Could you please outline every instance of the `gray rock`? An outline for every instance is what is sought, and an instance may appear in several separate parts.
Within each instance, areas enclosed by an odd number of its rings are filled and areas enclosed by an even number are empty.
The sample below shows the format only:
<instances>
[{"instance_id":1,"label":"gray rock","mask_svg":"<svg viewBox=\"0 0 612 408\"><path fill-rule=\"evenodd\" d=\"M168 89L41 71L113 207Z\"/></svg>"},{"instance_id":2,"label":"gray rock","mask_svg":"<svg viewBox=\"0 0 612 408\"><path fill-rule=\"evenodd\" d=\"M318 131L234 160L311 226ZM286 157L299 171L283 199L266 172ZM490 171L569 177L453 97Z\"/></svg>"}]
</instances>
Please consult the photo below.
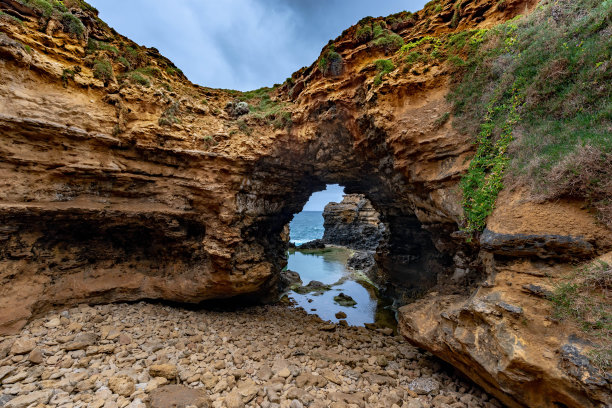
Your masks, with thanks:
<instances>
[{"instance_id":1,"label":"gray rock","mask_svg":"<svg viewBox=\"0 0 612 408\"><path fill-rule=\"evenodd\" d=\"M7 403L16 397L12 396L13 395L0 395L0 408L5 407L6 403Z\"/></svg>"},{"instance_id":2,"label":"gray rock","mask_svg":"<svg viewBox=\"0 0 612 408\"><path fill-rule=\"evenodd\" d=\"M225 108L226 112L232 116L237 117L245 115L249 113L250 111L248 103L241 101L231 101L227 103Z\"/></svg>"},{"instance_id":3,"label":"gray rock","mask_svg":"<svg viewBox=\"0 0 612 408\"><path fill-rule=\"evenodd\" d=\"M553 293L551 291L541 286L532 284L522 285L523 290L526 292L539 297L546 298L550 297Z\"/></svg>"},{"instance_id":4,"label":"gray rock","mask_svg":"<svg viewBox=\"0 0 612 408\"><path fill-rule=\"evenodd\" d=\"M529 234L509 234L497 233L486 228L481 236L480 243L482 248L497 254L516 257L536 256L545 259L549 258L560 259L566 259L592 257L594 251L593 246L582 237L578 236L545 235Z\"/></svg>"},{"instance_id":5,"label":"gray rock","mask_svg":"<svg viewBox=\"0 0 612 408\"><path fill-rule=\"evenodd\" d=\"M409 385L409 389L415 392L420 395L424 395L438 392L440 388L439 382L432 378L425 378L421 377L412 381Z\"/></svg>"},{"instance_id":6,"label":"gray rock","mask_svg":"<svg viewBox=\"0 0 612 408\"><path fill-rule=\"evenodd\" d=\"M511 313L512 314L517 315L521 315L523 314L523 310L521 307L509 304L505 302L501 301L497 303L497 306L506 311Z\"/></svg>"}]
</instances>

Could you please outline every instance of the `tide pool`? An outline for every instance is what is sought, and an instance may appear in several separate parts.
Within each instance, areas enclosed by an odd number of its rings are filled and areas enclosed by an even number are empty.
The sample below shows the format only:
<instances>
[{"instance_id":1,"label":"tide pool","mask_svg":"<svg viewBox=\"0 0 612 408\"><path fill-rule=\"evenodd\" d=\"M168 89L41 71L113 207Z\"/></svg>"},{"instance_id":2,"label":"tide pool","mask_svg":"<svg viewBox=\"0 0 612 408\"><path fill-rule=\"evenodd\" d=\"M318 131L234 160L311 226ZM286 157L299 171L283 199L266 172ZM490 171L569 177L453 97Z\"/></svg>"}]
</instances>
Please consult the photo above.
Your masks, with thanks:
<instances>
[{"instance_id":1,"label":"tide pool","mask_svg":"<svg viewBox=\"0 0 612 408\"><path fill-rule=\"evenodd\" d=\"M344 319L350 325L361 326L367 323L377 323L383 326L394 327L394 319L393 312L377 297L376 290L372 285L359 279L346 265L352 251L344 248L328 248L324 250L312 251L290 251L288 257L288 269L296 272L300 275L304 286L313 281L318 281L331 286L331 289L320 294L314 293L301 294L291 291L287 296L309 313L316 314L324 320L337 322L341 319L336 318L335 314L342 311L348 316ZM358 303L354 306L350 307L338 305L333 298L341 293L350 296Z\"/></svg>"}]
</instances>

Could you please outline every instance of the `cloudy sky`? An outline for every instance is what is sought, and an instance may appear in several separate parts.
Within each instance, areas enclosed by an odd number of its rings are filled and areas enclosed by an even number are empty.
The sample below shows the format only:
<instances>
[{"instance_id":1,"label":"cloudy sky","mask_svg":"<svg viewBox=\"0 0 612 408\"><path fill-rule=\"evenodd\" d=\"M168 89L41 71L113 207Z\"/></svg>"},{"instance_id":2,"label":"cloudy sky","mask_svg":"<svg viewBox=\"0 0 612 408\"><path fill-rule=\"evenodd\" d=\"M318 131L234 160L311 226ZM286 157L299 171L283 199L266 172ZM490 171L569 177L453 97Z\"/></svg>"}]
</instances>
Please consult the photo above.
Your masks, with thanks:
<instances>
[{"instance_id":1,"label":"cloudy sky","mask_svg":"<svg viewBox=\"0 0 612 408\"><path fill-rule=\"evenodd\" d=\"M329 39L336 38L344 30L366 16L384 16L404 10L417 11L425 4L424 0L183 0L89 0L100 12L100 17L119 32L140 44L158 48L162 54L169 58L195 83L209 87L236 89L245 91L282 82L296 70L313 62Z\"/></svg>"}]
</instances>

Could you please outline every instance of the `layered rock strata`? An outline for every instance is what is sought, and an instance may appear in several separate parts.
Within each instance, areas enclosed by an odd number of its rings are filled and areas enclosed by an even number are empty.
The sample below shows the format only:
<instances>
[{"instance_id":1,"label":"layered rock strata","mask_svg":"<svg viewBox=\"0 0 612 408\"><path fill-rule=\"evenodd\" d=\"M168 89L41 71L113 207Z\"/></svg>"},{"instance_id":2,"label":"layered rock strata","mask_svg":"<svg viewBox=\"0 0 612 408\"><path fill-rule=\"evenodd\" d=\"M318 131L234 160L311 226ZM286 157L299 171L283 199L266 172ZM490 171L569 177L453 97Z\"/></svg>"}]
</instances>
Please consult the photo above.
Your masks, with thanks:
<instances>
[{"instance_id":1,"label":"layered rock strata","mask_svg":"<svg viewBox=\"0 0 612 408\"><path fill-rule=\"evenodd\" d=\"M314 64L293 74L292 80L270 91L270 98L286 112L270 121L244 112L240 93L204 88L191 84L156 50L139 47L101 22L93 10L72 4L70 12L83 23L82 34L74 34L57 18L13 0L0 0L0 173L0 334L18 333L28 320L55 305L157 299L186 302L242 296L263 300L273 298L285 260L286 225L313 193L328 184L344 184L348 193L366 194L387 228L387 240L377 248L377 265L386 281L415 302L401 310L402 333L416 343L455 365L509 406L595 407L611 403L608 378L576 365L591 348L587 342L571 341L575 329L566 323L548 321L549 301L520 288L552 284L570 265L602 254L612 249L612 234L577 202L534 203L520 190L503 192L480 240L467 241L459 230L462 214L459 181L473 154L472 135L460 134L452 125L451 107L445 99L452 69L448 63L435 63L407 72L396 68L377 86L375 60L387 57L388 50L357 39L354 26L333 42L342 60L331 73ZM506 0L501 10L493 0L467 1L456 20L455 1L440 1L441 12L424 11L388 28L407 41L469 29L488 28L534 8L536 0Z\"/></svg>"},{"instance_id":2,"label":"layered rock strata","mask_svg":"<svg viewBox=\"0 0 612 408\"><path fill-rule=\"evenodd\" d=\"M362 250L376 250L384 235L385 227L381 222L378 214L370 202L365 196L358 194L345 195L340 203L331 202L325 206L323 214L324 222L324 232L323 241L328 244L342 246L353 249Z\"/></svg>"}]
</instances>

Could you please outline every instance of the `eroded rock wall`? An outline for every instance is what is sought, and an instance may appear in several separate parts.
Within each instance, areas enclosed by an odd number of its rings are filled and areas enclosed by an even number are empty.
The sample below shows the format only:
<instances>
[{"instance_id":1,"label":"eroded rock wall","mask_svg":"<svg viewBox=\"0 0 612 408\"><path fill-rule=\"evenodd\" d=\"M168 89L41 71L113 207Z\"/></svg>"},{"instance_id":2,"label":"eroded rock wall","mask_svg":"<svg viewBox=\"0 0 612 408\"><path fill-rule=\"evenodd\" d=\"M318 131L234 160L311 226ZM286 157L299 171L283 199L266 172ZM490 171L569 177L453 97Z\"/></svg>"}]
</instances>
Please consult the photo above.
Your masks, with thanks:
<instances>
[{"instance_id":1,"label":"eroded rock wall","mask_svg":"<svg viewBox=\"0 0 612 408\"><path fill-rule=\"evenodd\" d=\"M236 93L198 87L185 80L155 49L143 49L112 32L89 11L74 10L85 25L84 37L76 37L47 22L38 13L11 0L0 0L1 9L24 20L22 24L0 15L0 282L0 333L17 332L29 318L56 305L156 299L190 302L244 295L263 300L273 296L278 274L285 264L286 235L284 227L312 193L331 183L344 184L347 192L367 195L387 226L388 241L377 249L377 262L386 280L406 294L405 301L423 298L401 310L402 333L413 342L455 365L510 406L597 407L610 402L609 379L577 375L587 368L570 367L589 348L569 338L574 329L546 319L551 309L547 300L525 291L523 285L541 286L574 263L600 255L612 248L610 233L576 202L532 204L522 192L504 192L481 240L467 242L459 230L462 212L458 183L473 154L472 136L455 131L446 97L451 70L447 64L434 64L415 73L398 70L388 74L383 84L375 86L375 59L386 58L386 50L355 40L355 26L334 41L343 63L333 77L324 75L316 64L297 72L292 81L273 91L272 99L285 104L291 117L290 126L276 127L251 114L239 118L225 106L236 106ZM463 6L459 22L452 23L455 2L448 0L437 15L423 13L393 29L407 41L465 29L489 27L532 9L536 0L508 0L500 12L496 1L476 0ZM88 50L88 38L117 45L130 43L157 73L149 86L128 79L101 78L100 68ZM113 60L112 71L130 73ZM98 59L111 52L97 50Z\"/></svg>"},{"instance_id":2,"label":"eroded rock wall","mask_svg":"<svg viewBox=\"0 0 612 408\"><path fill-rule=\"evenodd\" d=\"M341 202L337 203L333 202L329 203L325 206L323 214L324 222L324 232L323 241L327 244L343 246L353 249L375 251L384 236L385 230L384 224L381 221L379 215L370 202L365 196L358 194L352 194L344 196Z\"/></svg>"}]
</instances>

